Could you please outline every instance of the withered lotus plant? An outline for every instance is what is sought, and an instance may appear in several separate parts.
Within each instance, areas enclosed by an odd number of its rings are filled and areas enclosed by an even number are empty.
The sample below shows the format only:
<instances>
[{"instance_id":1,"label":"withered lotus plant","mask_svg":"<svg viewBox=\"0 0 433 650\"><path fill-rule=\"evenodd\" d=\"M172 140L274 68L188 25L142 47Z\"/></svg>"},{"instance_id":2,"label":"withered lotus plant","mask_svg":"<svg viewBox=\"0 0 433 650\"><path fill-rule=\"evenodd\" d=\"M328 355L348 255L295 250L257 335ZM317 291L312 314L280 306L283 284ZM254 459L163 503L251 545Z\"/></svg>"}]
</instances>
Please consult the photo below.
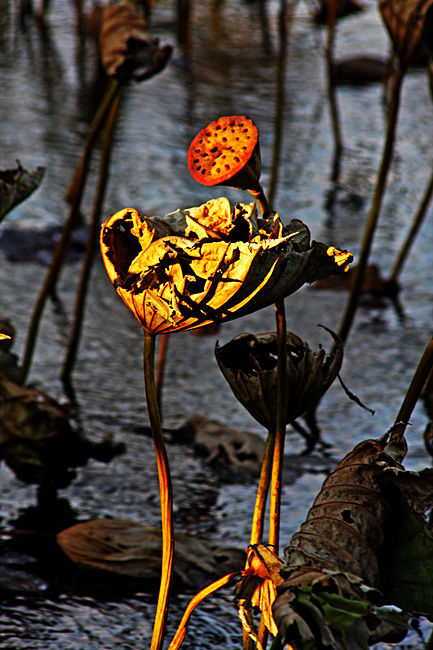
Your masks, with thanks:
<instances>
[{"instance_id":1,"label":"withered lotus plant","mask_svg":"<svg viewBox=\"0 0 433 650\"><path fill-rule=\"evenodd\" d=\"M238 204L232 209L227 198L221 197L194 208L176 211L162 218L141 216L135 209L126 208L109 217L102 227L101 240L102 257L109 277L118 293L147 333L158 334L188 330L236 318L258 310L294 292L304 284L345 270L352 258L351 254L315 241L311 242L308 227L299 220L292 220L288 226L283 226L278 215L274 213L271 219L258 219L255 204Z\"/></svg>"},{"instance_id":2,"label":"withered lotus plant","mask_svg":"<svg viewBox=\"0 0 433 650\"><path fill-rule=\"evenodd\" d=\"M277 395L277 332L271 332L256 335L244 333L236 337L221 347L216 346L215 354L220 368L234 394L254 418L268 430L274 431L276 427ZM321 346L316 350L312 350L307 343L294 333L286 332L287 354L287 379L286 424L292 422L307 412L328 389L338 374L343 360L343 345L340 339L330 331L336 341L333 350L328 356Z\"/></svg>"}]
</instances>

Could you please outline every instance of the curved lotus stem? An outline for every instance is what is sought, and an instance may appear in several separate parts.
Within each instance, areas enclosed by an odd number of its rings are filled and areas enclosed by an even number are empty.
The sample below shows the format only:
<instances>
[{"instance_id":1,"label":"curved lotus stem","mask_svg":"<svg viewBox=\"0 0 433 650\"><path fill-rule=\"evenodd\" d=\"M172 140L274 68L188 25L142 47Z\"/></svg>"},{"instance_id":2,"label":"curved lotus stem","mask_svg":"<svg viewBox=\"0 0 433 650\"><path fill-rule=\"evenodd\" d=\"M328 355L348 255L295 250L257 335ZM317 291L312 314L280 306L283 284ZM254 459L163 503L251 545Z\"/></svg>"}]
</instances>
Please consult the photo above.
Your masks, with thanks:
<instances>
[{"instance_id":1,"label":"curved lotus stem","mask_svg":"<svg viewBox=\"0 0 433 650\"><path fill-rule=\"evenodd\" d=\"M395 433L391 438L402 436L409 421L413 410L420 396L426 382L433 369L433 337L429 342L419 362L405 397L399 411L395 421L396 426Z\"/></svg>"},{"instance_id":2,"label":"curved lotus stem","mask_svg":"<svg viewBox=\"0 0 433 650\"><path fill-rule=\"evenodd\" d=\"M186 634L188 622L191 615L196 606L205 598L212 593L229 583L232 578L244 574L244 570L238 572L230 573L207 586L194 596L188 605L182 617L181 621L173 639L169 645L168 650L177 650L183 641Z\"/></svg>"},{"instance_id":3,"label":"curved lotus stem","mask_svg":"<svg viewBox=\"0 0 433 650\"><path fill-rule=\"evenodd\" d=\"M151 646L151 650L159 650L162 646L165 624L168 611L170 587L171 587L174 547L174 537L171 476L162 430L161 421L156 394L154 362L155 352L155 336L146 332L143 358L146 395L148 410L158 469L161 505L162 539L162 566L160 587Z\"/></svg>"}]
</instances>

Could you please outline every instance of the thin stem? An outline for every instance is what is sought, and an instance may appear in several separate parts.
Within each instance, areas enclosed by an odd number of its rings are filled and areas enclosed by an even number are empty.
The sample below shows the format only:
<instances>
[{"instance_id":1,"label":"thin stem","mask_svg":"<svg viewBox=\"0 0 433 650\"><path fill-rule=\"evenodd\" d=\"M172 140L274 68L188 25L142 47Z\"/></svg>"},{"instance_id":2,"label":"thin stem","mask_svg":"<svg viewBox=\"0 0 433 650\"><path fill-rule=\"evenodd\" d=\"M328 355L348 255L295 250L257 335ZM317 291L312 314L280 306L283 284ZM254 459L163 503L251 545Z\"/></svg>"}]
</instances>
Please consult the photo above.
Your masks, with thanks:
<instances>
[{"instance_id":1,"label":"thin stem","mask_svg":"<svg viewBox=\"0 0 433 650\"><path fill-rule=\"evenodd\" d=\"M282 136L283 132L282 129L284 113L285 97L284 95L286 63L287 59L288 21L290 16L292 3L291 0L280 0L280 9L278 18L279 36L279 49L277 61L276 91L275 102L275 119L274 136L269 189L268 193L270 205L273 204L276 192L278 181L279 166L281 154Z\"/></svg>"},{"instance_id":2,"label":"thin stem","mask_svg":"<svg viewBox=\"0 0 433 650\"><path fill-rule=\"evenodd\" d=\"M419 362L411 382L395 421L396 424L402 423L403 429L398 432L402 435L410 418L418 400L433 368L433 337L429 342Z\"/></svg>"},{"instance_id":3,"label":"thin stem","mask_svg":"<svg viewBox=\"0 0 433 650\"><path fill-rule=\"evenodd\" d=\"M172 485L169 464L162 429L156 394L154 361L155 357L155 335L146 333L145 338L143 359L146 396L151 429L154 443L158 470L161 506L162 538L162 566L160 587L151 645L151 650L160 650L164 637L164 632L169 603L169 598L172 576L174 545L173 511L172 496Z\"/></svg>"},{"instance_id":4,"label":"thin stem","mask_svg":"<svg viewBox=\"0 0 433 650\"><path fill-rule=\"evenodd\" d=\"M284 300L280 300L275 304L276 316L278 344L277 378L278 376L277 399L277 418L273 459L271 482L270 516L269 529L269 545L273 547L274 552L278 555L279 549L280 515L281 503L281 484L287 412L287 355L286 322Z\"/></svg>"},{"instance_id":5,"label":"thin stem","mask_svg":"<svg viewBox=\"0 0 433 650\"><path fill-rule=\"evenodd\" d=\"M260 190L258 191L249 190L250 193L258 203L259 207L262 217L269 215L270 211L269 203L263 189L260 185Z\"/></svg>"},{"instance_id":6,"label":"thin stem","mask_svg":"<svg viewBox=\"0 0 433 650\"><path fill-rule=\"evenodd\" d=\"M329 0L328 5L327 41L325 52L328 86L328 100L329 100L335 145L332 181L336 182L338 179L341 154L343 149L343 144L341 132L341 124L338 104L336 94L336 89L334 65L334 55L335 31L337 8L337 0Z\"/></svg>"},{"instance_id":7,"label":"thin stem","mask_svg":"<svg viewBox=\"0 0 433 650\"><path fill-rule=\"evenodd\" d=\"M433 194L433 173L432 173L419 208L415 216L413 223L402 248L401 249L390 275L388 282L392 283L396 283L399 275L407 258L411 247L427 213L428 208Z\"/></svg>"},{"instance_id":8,"label":"thin stem","mask_svg":"<svg viewBox=\"0 0 433 650\"><path fill-rule=\"evenodd\" d=\"M250 545L262 543L263 539L264 518L266 505L271 477L274 450L275 436L275 432L269 430L266 442L262 463L258 489L257 492L252 524Z\"/></svg>"},{"instance_id":9,"label":"thin stem","mask_svg":"<svg viewBox=\"0 0 433 650\"><path fill-rule=\"evenodd\" d=\"M166 357L168 342L168 334L162 334L160 337L159 350L157 370L156 379L156 392L159 409L162 414L162 390L163 386L164 374L166 362Z\"/></svg>"},{"instance_id":10,"label":"thin stem","mask_svg":"<svg viewBox=\"0 0 433 650\"><path fill-rule=\"evenodd\" d=\"M405 69L399 61L392 84L384 149L373 201L365 229L358 264L356 268L353 283L340 328L339 336L345 343L352 325L358 304L362 284L372 244L385 190L388 173L392 159L393 149L396 131L397 121L401 90Z\"/></svg>"},{"instance_id":11,"label":"thin stem","mask_svg":"<svg viewBox=\"0 0 433 650\"><path fill-rule=\"evenodd\" d=\"M90 156L96 141L96 139L114 100L122 88L118 81L111 79L105 94L99 106L91 126L80 158L76 166L70 182L65 194L67 200L72 202L76 198L76 194L81 191L82 181L87 172Z\"/></svg>"},{"instance_id":12,"label":"thin stem","mask_svg":"<svg viewBox=\"0 0 433 650\"><path fill-rule=\"evenodd\" d=\"M111 104L120 89L118 82L113 82L103 101L93 122L91 132L88 137L87 142L75 174L76 180L75 189L67 220L66 220L43 285L41 289L34 307L27 335L26 344L22 361L19 382L24 384L30 368L41 318L47 297L53 292L69 243L72 231L78 219L80 205L95 138Z\"/></svg>"},{"instance_id":13,"label":"thin stem","mask_svg":"<svg viewBox=\"0 0 433 650\"><path fill-rule=\"evenodd\" d=\"M62 381L69 383L71 371L74 365L80 336L88 284L93 261L100 220L100 215L104 199L108 176L113 136L121 95L120 91L113 100L107 122L101 154L101 160L99 174L98 185L88 232L85 255L82 266L76 298L74 313L74 318L70 333L64 362L61 375Z\"/></svg>"}]
</instances>

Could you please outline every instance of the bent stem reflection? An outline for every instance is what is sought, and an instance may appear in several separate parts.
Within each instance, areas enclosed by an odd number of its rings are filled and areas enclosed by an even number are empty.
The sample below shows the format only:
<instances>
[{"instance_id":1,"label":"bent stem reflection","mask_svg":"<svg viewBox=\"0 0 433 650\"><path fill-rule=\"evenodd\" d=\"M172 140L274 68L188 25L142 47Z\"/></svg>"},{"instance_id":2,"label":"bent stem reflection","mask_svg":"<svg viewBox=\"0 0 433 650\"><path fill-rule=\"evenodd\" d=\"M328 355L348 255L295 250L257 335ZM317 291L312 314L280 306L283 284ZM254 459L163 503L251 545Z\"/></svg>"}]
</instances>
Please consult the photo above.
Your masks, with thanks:
<instances>
[{"instance_id":1,"label":"bent stem reflection","mask_svg":"<svg viewBox=\"0 0 433 650\"><path fill-rule=\"evenodd\" d=\"M158 470L160 493L162 533L162 566L160 587L151 645L151 650L160 650L163 642L165 625L168 611L170 590L172 577L174 546L173 508L172 499L172 485L168 458L163 435L160 414L157 400L155 378L155 335L145 333L144 351L143 356L145 387L149 418L155 449Z\"/></svg>"}]
</instances>

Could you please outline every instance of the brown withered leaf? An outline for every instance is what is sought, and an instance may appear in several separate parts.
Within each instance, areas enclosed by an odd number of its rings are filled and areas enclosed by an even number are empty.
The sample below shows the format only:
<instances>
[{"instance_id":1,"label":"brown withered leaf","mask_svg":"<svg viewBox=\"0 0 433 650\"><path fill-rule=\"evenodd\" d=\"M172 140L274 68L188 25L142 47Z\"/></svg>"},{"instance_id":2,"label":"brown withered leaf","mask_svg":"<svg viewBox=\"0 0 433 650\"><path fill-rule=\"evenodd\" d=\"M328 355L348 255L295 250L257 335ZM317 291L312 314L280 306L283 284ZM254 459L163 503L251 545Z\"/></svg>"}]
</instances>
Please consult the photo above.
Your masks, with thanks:
<instances>
[{"instance_id":1,"label":"brown withered leaf","mask_svg":"<svg viewBox=\"0 0 433 650\"><path fill-rule=\"evenodd\" d=\"M161 573L162 541L160 528L150 526L126 519L112 518L100 518L77 524L58 533L57 542L67 556L81 568L101 571L146 581L158 585ZM227 563L233 561L237 568L245 558L245 554L232 549L213 548L206 543L188 535L176 533L175 540L174 569L175 575L183 586L195 586L197 572L201 582L210 579L214 579L230 570L231 566Z\"/></svg>"},{"instance_id":2,"label":"brown withered leaf","mask_svg":"<svg viewBox=\"0 0 433 650\"><path fill-rule=\"evenodd\" d=\"M432 506L433 494L433 473L430 469L420 473L407 472L401 464L406 450L404 438L388 434L377 440L368 440L361 443L340 462L336 469L325 481L306 519L285 550L285 561L282 572L284 579L273 607L274 619L284 640L295 648L332 647L366 648L379 640L400 640L406 633L404 617L399 616L389 619L389 612L378 605L399 605L386 594L381 595L381 553L386 540L391 544L399 522L400 503L402 495L414 513L423 513ZM410 612L416 614L416 606Z\"/></svg>"},{"instance_id":3,"label":"brown withered leaf","mask_svg":"<svg viewBox=\"0 0 433 650\"><path fill-rule=\"evenodd\" d=\"M0 171L0 223L5 215L17 205L23 201L31 194L35 191L41 182L45 171L44 167L38 167L34 170L30 172L26 170L18 163L16 169L6 170Z\"/></svg>"},{"instance_id":4,"label":"brown withered leaf","mask_svg":"<svg viewBox=\"0 0 433 650\"><path fill-rule=\"evenodd\" d=\"M108 4L103 8L101 29L99 36L99 51L102 64L108 76L125 82L132 78L136 81L142 81L160 72L166 65L171 55L172 47L168 46L159 47L158 39L149 39L147 23L142 13L138 13L133 5L124 3L118 4Z\"/></svg>"},{"instance_id":5,"label":"brown withered leaf","mask_svg":"<svg viewBox=\"0 0 433 650\"><path fill-rule=\"evenodd\" d=\"M179 210L164 217L143 217L134 209L123 209L106 220L101 230L101 252L108 275L119 295L135 316L146 332L156 334L187 330L237 318L267 306L299 289L303 285L330 274L344 271L352 258L351 254L318 242L311 242L308 227L299 220L293 220L284 228L276 212L267 220L258 219L256 205L238 203L232 211L228 198L220 197L195 208Z\"/></svg>"},{"instance_id":6,"label":"brown withered leaf","mask_svg":"<svg viewBox=\"0 0 433 650\"><path fill-rule=\"evenodd\" d=\"M99 443L94 443L86 439L74 423L68 407L61 404L42 391L21 386L8 379L4 375L0 375L0 456L22 482L36 484L48 489L55 489L67 487L76 474L74 468L85 465L90 457L106 462L123 451L124 446L113 444L109 438Z\"/></svg>"},{"instance_id":7,"label":"brown withered leaf","mask_svg":"<svg viewBox=\"0 0 433 650\"><path fill-rule=\"evenodd\" d=\"M427 47L433 48L433 36L431 28L431 9L433 5L433 0L379 0L379 7L394 46L394 50L403 65L409 65L416 62L419 58L427 53ZM426 21L428 17L430 27L426 31Z\"/></svg>"}]
</instances>

